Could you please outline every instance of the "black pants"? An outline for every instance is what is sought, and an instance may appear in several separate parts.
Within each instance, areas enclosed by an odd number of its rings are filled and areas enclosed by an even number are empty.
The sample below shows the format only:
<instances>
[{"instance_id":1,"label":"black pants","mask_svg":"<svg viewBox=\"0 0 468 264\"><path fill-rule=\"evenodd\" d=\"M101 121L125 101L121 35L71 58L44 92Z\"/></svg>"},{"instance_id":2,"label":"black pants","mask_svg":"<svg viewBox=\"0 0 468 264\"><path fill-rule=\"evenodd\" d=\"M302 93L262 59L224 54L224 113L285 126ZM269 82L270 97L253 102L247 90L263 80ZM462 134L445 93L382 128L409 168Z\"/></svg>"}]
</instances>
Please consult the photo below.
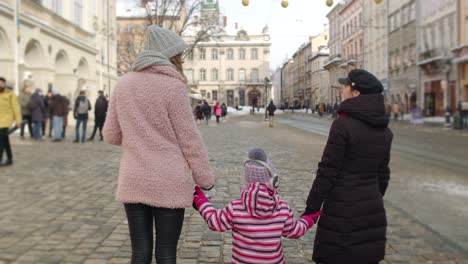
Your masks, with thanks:
<instances>
[{"instance_id":1,"label":"black pants","mask_svg":"<svg viewBox=\"0 0 468 264\"><path fill-rule=\"evenodd\" d=\"M10 144L9 139L9 133L8 128L0 128L0 163L3 159L3 154L4 150L6 151L7 161L12 161L13 158Z\"/></svg>"},{"instance_id":2,"label":"black pants","mask_svg":"<svg viewBox=\"0 0 468 264\"><path fill-rule=\"evenodd\" d=\"M176 264L177 246L183 223L185 209L173 209L153 207L141 204L124 204L127 216L131 241L132 247L132 255L131 264L150 264L152 259L153 243L153 220L156 230L155 255L157 264Z\"/></svg>"},{"instance_id":3,"label":"black pants","mask_svg":"<svg viewBox=\"0 0 468 264\"><path fill-rule=\"evenodd\" d=\"M103 139L102 130L104 125L104 121L98 120L99 121L95 121L94 128L91 136L90 139L94 139L96 133L99 128L99 130L100 139Z\"/></svg>"},{"instance_id":4,"label":"black pants","mask_svg":"<svg viewBox=\"0 0 468 264\"><path fill-rule=\"evenodd\" d=\"M31 115L23 115L22 117L22 121L20 129L20 136L23 137L24 137L24 133L25 127L27 124L31 138L32 136L32 120Z\"/></svg>"}]
</instances>

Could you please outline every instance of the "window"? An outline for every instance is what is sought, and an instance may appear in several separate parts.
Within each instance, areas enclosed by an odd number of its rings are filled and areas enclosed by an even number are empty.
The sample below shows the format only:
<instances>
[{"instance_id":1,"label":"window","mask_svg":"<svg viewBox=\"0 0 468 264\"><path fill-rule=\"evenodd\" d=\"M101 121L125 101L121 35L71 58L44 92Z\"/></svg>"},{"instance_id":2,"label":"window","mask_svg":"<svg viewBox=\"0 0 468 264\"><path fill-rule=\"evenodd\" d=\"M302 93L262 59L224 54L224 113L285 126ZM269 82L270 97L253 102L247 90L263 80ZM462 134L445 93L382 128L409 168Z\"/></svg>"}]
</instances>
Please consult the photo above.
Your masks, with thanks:
<instances>
[{"instance_id":1,"label":"window","mask_svg":"<svg viewBox=\"0 0 468 264\"><path fill-rule=\"evenodd\" d=\"M342 29L342 37L344 40L345 36L345 26L343 26Z\"/></svg>"},{"instance_id":2,"label":"window","mask_svg":"<svg viewBox=\"0 0 468 264\"><path fill-rule=\"evenodd\" d=\"M211 52L212 58L212 60L218 60L218 50L216 49L212 49L212 54Z\"/></svg>"},{"instance_id":3,"label":"window","mask_svg":"<svg viewBox=\"0 0 468 264\"><path fill-rule=\"evenodd\" d=\"M207 94L207 99L211 99L211 95L209 91Z\"/></svg>"},{"instance_id":4,"label":"window","mask_svg":"<svg viewBox=\"0 0 468 264\"><path fill-rule=\"evenodd\" d=\"M240 69L239 72L239 81L245 81L246 73L245 69Z\"/></svg>"},{"instance_id":5,"label":"window","mask_svg":"<svg viewBox=\"0 0 468 264\"><path fill-rule=\"evenodd\" d=\"M64 0L52 0L52 4L51 9L57 14L61 16L62 14L62 1Z\"/></svg>"},{"instance_id":6,"label":"window","mask_svg":"<svg viewBox=\"0 0 468 264\"><path fill-rule=\"evenodd\" d=\"M227 54L227 59L229 60L233 60L234 55L233 54L233 49L229 48L231 49L228 49Z\"/></svg>"},{"instance_id":7,"label":"window","mask_svg":"<svg viewBox=\"0 0 468 264\"><path fill-rule=\"evenodd\" d=\"M211 80L214 81L218 81L218 70L216 69L212 69L211 72Z\"/></svg>"},{"instance_id":8,"label":"window","mask_svg":"<svg viewBox=\"0 0 468 264\"><path fill-rule=\"evenodd\" d=\"M212 96L213 100L218 100L218 92L216 91L212 91Z\"/></svg>"},{"instance_id":9,"label":"window","mask_svg":"<svg viewBox=\"0 0 468 264\"><path fill-rule=\"evenodd\" d=\"M234 73L233 69L228 69L227 72L227 81L233 81L234 79Z\"/></svg>"},{"instance_id":10,"label":"window","mask_svg":"<svg viewBox=\"0 0 468 264\"><path fill-rule=\"evenodd\" d=\"M258 60L258 50L256 49L252 49L251 52L251 60Z\"/></svg>"},{"instance_id":11,"label":"window","mask_svg":"<svg viewBox=\"0 0 468 264\"><path fill-rule=\"evenodd\" d=\"M252 82L256 83L257 81L258 83L259 71L258 69L252 69L251 74L251 76Z\"/></svg>"},{"instance_id":12,"label":"window","mask_svg":"<svg viewBox=\"0 0 468 264\"><path fill-rule=\"evenodd\" d=\"M416 19L416 1L415 1L411 3L410 8L410 21L412 21Z\"/></svg>"},{"instance_id":13,"label":"window","mask_svg":"<svg viewBox=\"0 0 468 264\"><path fill-rule=\"evenodd\" d=\"M82 11L83 7L82 0L74 0L74 20L75 24L76 24L81 27L82 25Z\"/></svg>"},{"instance_id":14,"label":"window","mask_svg":"<svg viewBox=\"0 0 468 264\"><path fill-rule=\"evenodd\" d=\"M194 56L194 55L193 51L194 53L193 49L192 51L190 51L187 55L188 60L193 60Z\"/></svg>"},{"instance_id":15,"label":"window","mask_svg":"<svg viewBox=\"0 0 468 264\"><path fill-rule=\"evenodd\" d=\"M399 17L400 19L400 14L397 12L394 17L395 21L394 23L395 25L395 29L399 28L400 24L400 20Z\"/></svg>"},{"instance_id":16,"label":"window","mask_svg":"<svg viewBox=\"0 0 468 264\"><path fill-rule=\"evenodd\" d=\"M206 96L206 90L200 90L200 92L203 98L207 97Z\"/></svg>"},{"instance_id":17,"label":"window","mask_svg":"<svg viewBox=\"0 0 468 264\"><path fill-rule=\"evenodd\" d=\"M244 49L240 49L239 52L239 60L245 60L245 50Z\"/></svg>"},{"instance_id":18,"label":"window","mask_svg":"<svg viewBox=\"0 0 468 264\"><path fill-rule=\"evenodd\" d=\"M186 71L185 69L185 74L188 82L189 84L193 84L194 82L194 73L193 69L187 69Z\"/></svg>"},{"instance_id":19,"label":"window","mask_svg":"<svg viewBox=\"0 0 468 264\"><path fill-rule=\"evenodd\" d=\"M200 60L205 60L206 58L206 50L204 49L200 49L200 53L199 56Z\"/></svg>"},{"instance_id":20,"label":"window","mask_svg":"<svg viewBox=\"0 0 468 264\"><path fill-rule=\"evenodd\" d=\"M200 78L199 76L200 81L206 81L206 70L204 69L200 69Z\"/></svg>"}]
</instances>

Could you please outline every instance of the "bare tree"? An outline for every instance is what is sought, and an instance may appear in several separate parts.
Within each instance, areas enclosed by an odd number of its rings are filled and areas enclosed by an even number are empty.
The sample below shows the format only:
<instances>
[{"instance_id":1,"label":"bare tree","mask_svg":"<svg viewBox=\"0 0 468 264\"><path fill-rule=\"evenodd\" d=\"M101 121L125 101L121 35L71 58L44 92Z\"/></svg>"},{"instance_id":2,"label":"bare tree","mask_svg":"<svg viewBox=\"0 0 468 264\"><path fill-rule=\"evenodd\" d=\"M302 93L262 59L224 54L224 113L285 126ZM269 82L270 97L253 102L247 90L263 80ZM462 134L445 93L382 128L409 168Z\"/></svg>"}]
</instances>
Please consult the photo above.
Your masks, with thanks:
<instances>
[{"instance_id":1,"label":"bare tree","mask_svg":"<svg viewBox=\"0 0 468 264\"><path fill-rule=\"evenodd\" d=\"M203 0L142 0L134 8L144 8L146 12L139 24L134 24L125 28L124 31L119 33L119 41L118 45L119 57L119 67L122 74L129 70L136 57L143 47L145 29L150 25L157 25L174 31L181 36L182 36L189 42L189 46L184 55L185 56L191 52L199 42L216 37L223 33L224 28L219 18L219 14L207 12L202 14Z\"/></svg>"}]
</instances>

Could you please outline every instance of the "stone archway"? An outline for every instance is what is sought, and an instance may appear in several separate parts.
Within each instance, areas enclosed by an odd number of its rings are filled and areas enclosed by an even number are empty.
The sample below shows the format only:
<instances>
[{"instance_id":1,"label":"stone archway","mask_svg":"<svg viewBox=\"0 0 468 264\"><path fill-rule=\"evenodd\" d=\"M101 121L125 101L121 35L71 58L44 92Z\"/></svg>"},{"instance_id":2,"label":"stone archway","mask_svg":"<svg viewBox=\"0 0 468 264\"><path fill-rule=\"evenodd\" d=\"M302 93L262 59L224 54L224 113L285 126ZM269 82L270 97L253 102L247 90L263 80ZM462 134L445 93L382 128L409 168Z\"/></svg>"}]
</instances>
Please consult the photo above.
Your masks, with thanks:
<instances>
[{"instance_id":1,"label":"stone archway","mask_svg":"<svg viewBox=\"0 0 468 264\"><path fill-rule=\"evenodd\" d=\"M79 93L82 89L87 88L87 85L89 77L89 66L87 61L85 58L81 58L79 62L78 66L75 70L75 74L78 78L78 80L76 84L76 88L73 94L73 99L77 98L79 94ZM90 91L87 91L87 95L88 95Z\"/></svg>"},{"instance_id":2,"label":"stone archway","mask_svg":"<svg viewBox=\"0 0 468 264\"><path fill-rule=\"evenodd\" d=\"M44 90L47 86L46 73L44 62L45 61L44 54L42 46L38 40L32 39L25 45L24 55L24 59L23 64L20 65L20 80L22 85L27 83L35 88L40 88Z\"/></svg>"},{"instance_id":3,"label":"stone archway","mask_svg":"<svg viewBox=\"0 0 468 264\"><path fill-rule=\"evenodd\" d=\"M1 27L0 28L0 69L2 69L2 71L1 75L5 77L6 78L8 83L13 83L14 81L14 59L11 54L13 54L11 51L9 39L7 35L5 30Z\"/></svg>"},{"instance_id":4,"label":"stone archway","mask_svg":"<svg viewBox=\"0 0 468 264\"><path fill-rule=\"evenodd\" d=\"M63 95L70 94L73 90L74 85L75 87L76 78L73 74L71 68L68 55L64 50L60 50L55 57L55 71L54 86L60 90Z\"/></svg>"},{"instance_id":5,"label":"stone archway","mask_svg":"<svg viewBox=\"0 0 468 264\"><path fill-rule=\"evenodd\" d=\"M258 107L261 102L261 95L260 91L255 88L248 92L248 104L249 106L253 106Z\"/></svg>"}]
</instances>

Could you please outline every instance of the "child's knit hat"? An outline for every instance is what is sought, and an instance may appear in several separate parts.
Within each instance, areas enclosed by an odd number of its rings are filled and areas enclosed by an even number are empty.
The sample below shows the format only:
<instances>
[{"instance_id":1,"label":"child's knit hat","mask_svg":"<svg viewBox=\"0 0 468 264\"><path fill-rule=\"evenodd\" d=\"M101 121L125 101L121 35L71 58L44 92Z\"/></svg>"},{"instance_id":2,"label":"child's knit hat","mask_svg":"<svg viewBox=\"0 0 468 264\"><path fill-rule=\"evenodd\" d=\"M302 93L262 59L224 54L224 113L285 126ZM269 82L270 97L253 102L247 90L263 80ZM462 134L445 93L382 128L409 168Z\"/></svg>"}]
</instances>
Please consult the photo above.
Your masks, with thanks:
<instances>
[{"instance_id":1,"label":"child's knit hat","mask_svg":"<svg viewBox=\"0 0 468 264\"><path fill-rule=\"evenodd\" d=\"M254 160L258 160L266 163L274 173L275 169L272 163L268 158L264 150L260 148L254 148L249 151L248 156L249 160L244 163L244 179L245 187L248 187L252 183L258 182L263 183L269 183L273 176L269 170L264 166L254 161Z\"/></svg>"}]
</instances>

